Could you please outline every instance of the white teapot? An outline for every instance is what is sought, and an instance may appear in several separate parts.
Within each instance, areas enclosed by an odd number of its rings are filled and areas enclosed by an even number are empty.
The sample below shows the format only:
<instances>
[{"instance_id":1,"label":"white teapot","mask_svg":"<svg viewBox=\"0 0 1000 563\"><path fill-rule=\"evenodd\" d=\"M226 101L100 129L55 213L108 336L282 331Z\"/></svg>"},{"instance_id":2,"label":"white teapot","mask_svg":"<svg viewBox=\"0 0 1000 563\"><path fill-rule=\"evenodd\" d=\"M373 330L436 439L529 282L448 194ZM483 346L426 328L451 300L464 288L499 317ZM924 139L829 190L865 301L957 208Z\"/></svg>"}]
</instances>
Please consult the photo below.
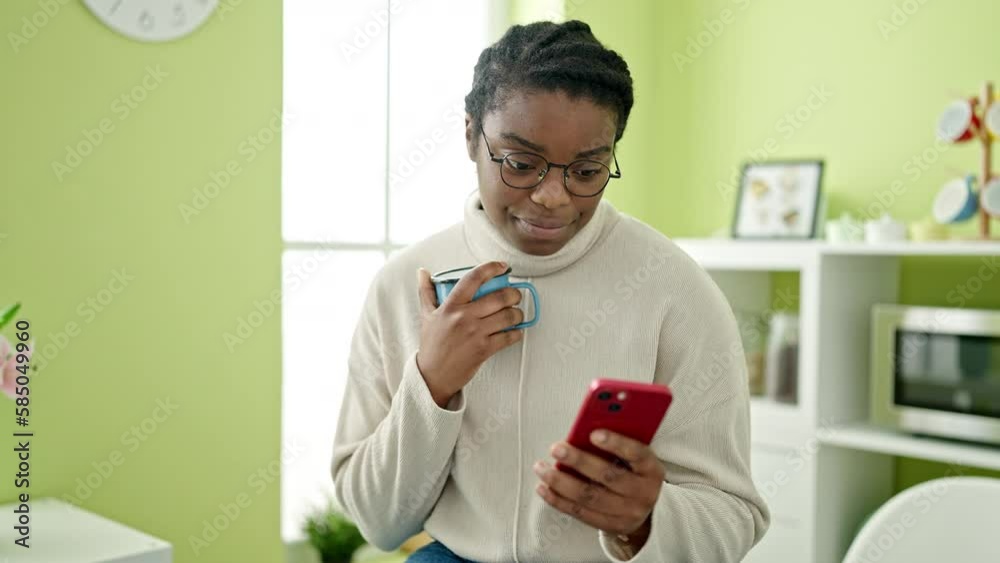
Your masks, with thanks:
<instances>
[{"instance_id":1,"label":"white teapot","mask_svg":"<svg viewBox=\"0 0 1000 563\"><path fill-rule=\"evenodd\" d=\"M865 223L865 242L872 243L901 242L907 240L906 227L903 223L895 220L886 212L877 220L870 220Z\"/></svg>"}]
</instances>

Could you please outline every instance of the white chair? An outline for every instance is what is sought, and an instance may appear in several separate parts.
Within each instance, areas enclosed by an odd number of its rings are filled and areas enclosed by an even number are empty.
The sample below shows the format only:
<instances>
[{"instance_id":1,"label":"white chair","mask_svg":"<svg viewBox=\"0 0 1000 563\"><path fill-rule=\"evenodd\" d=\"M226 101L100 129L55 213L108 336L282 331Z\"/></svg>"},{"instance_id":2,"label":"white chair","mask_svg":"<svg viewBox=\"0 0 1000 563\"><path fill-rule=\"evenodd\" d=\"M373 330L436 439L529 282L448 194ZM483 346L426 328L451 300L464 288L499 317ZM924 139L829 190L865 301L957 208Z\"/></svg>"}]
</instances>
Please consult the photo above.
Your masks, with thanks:
<instances>
[{"instance_id":1,"label":"white chair","mask_svg":"<svg viewBox=\"0 0 1000 563\"><path fill-rule=\"evenodd\" d=\"M1000 479L977 477L950 477L928 481L902 491L878 509L864 525L852 543L843 563L938 563L950 561L965 563L1000 563Z\"/></svg>"}]
</instances>

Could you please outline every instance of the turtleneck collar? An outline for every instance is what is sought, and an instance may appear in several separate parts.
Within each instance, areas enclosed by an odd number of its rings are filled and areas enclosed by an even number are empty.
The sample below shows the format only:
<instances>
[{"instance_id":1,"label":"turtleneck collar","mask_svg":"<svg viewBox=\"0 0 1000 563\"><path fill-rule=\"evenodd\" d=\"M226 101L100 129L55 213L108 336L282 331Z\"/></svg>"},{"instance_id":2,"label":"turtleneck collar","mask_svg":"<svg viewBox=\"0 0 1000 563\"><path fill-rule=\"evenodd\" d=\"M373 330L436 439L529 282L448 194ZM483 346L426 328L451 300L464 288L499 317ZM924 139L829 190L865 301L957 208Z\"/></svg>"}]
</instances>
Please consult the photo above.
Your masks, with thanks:
<instances>
[{"instance_id":1,"label":"turtleneck collar","mask_svg":"<svg viewBox=\"0 0 1000 563\"><path fill-rule=\"evenodd\" d=\"M464 215L464 230L466 241L471 253L479 263L492 260L502 260L508 263L512 269L511 277L538 277L554 273L568 267L582 257L610 231L620 218L619 213L607 199L602 199L589 222L581 229L560 249L551 255L541 256L524 253L507 240L497 227L491 222L481 204L478 190L474 190L465 202Z\"/></svg>"}]
</instances>

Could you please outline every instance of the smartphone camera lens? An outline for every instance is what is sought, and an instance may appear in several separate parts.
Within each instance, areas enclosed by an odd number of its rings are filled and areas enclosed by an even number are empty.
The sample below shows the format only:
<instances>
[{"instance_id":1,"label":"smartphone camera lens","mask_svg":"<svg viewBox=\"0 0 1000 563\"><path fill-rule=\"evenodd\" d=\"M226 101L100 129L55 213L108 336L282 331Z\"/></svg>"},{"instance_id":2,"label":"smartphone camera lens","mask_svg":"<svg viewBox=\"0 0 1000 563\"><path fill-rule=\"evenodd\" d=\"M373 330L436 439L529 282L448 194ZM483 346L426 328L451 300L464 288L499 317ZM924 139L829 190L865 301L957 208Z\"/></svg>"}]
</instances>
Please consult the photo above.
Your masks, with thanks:
<instances>
[{"instance_id":1,"label":"smartphone camera lens","mask_svg":"<svg viewBox=\"0 0 1000 563\"><path fill-rule=\"evenodd\" d=\"M611 393L606 391L599 393L598 396L599 400L609 400L611 397Z\"/></svg>"},{"instance_id":2,"label":"smartphone camera lens","mask_svg":"<svg viewBox=\"0 0 1000 563\"><path fill-rule=\"evenodd\" d=\"M611 412L615 412L620 411L622 407L620 404L614 403L610 405L609 404L609 409Z\"/></svg>"}]
</instances>

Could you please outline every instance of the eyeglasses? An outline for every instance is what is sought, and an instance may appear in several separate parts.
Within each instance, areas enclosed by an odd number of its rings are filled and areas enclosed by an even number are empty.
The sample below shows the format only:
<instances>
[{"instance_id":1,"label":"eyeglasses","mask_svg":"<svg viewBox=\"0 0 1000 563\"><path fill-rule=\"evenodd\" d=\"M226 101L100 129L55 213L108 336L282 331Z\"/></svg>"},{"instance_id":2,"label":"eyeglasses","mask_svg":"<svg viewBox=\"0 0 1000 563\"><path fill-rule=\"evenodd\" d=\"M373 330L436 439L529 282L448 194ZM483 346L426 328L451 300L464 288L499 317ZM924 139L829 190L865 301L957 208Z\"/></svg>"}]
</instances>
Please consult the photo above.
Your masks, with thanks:
<instances>
[{"instance_id":1,"label":"eyeglasses","mask_svg":"<svg viewBox=\"0 0 1000 563\"><path fill-rule=\"evenodd\" d=\"M481 130L491 160L500 164L501 178L507 186L517 189L531 189L539 185L551 168L562 168L564 185L568 192L579 197L594 197L602 192L611 178L621 178L621 173L614 152L613 157L616 169L614 173L603 163L595 160L583 159L574 161L568 164L553 164L539 154L528 152L515 152L499 157L492 152L484 131Z\"/></svg>"}]
</instances>

